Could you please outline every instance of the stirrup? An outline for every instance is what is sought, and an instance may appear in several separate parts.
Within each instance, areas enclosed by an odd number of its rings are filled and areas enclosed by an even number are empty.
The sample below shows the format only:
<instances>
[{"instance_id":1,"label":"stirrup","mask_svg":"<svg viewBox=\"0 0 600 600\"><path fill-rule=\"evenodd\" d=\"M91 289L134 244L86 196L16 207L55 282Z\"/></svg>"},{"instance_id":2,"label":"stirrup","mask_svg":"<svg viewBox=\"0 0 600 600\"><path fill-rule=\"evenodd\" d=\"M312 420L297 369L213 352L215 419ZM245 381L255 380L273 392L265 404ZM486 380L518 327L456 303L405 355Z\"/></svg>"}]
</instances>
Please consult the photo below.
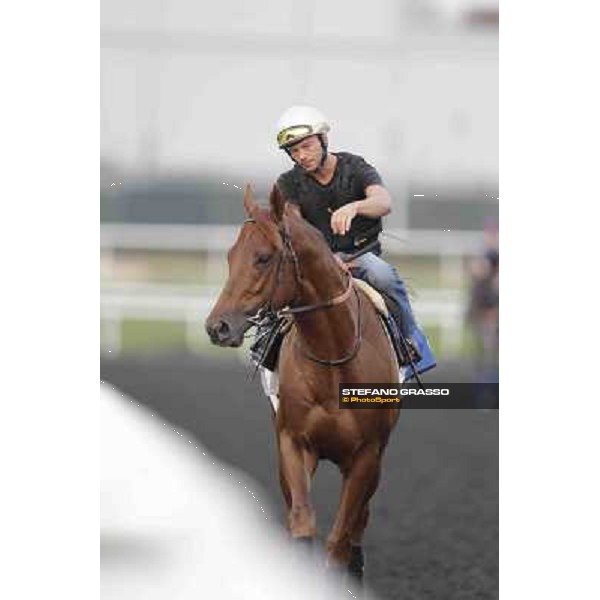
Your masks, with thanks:
<instances>
[{"instance_id":1,"label":"stirrup","mask_svg":"<svg viewBox=\"0 0 600 600\"><path fill-rule=\"evenodd\" d=\"M408 338L404 337L404 340L407 348L410 355L410 358L415 365L422 359L422 356L415 345L413 341ZM410 361L407 360L408 365ZM398 335L402 335L401 333Z\"/></svg>"}]
</instances>

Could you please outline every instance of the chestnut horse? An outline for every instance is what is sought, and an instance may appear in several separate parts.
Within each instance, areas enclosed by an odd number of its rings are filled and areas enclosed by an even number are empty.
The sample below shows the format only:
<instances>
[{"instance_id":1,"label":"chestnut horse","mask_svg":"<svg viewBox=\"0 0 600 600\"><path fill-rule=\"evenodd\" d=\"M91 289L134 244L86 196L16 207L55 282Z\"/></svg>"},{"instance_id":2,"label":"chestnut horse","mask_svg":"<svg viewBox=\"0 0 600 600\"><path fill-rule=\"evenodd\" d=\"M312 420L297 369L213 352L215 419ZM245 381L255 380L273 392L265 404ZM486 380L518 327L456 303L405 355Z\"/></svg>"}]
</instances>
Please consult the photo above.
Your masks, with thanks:
<instances>
[{"instance_id":1,"label":"chestnut horse","mask_svg":"<svg viewBox=\"0 0 600 600\"><path fill-rule=\"evenodd\" d=\"M280 483L287 505L288 527L292 537L312 541L316 533L316 516L310 497L311 480L319 460L326 459L336 463L343 476L340 504L334 524L326 542L327 562L330 567L345 568L361 580L363 557L361 544L369 513L369 501L378 486L383 452L399 415L399 408L339 409L338 383L399 382L398 365L383 324L371 302L339 265L321 233L302 218L292 205L286 203L276 186L271 193L269 209L258 206L248 185L244 197L244 206L248 217L228 255L229 277L205 325L212 342L222 346L241 346L246 331L253 325L248 319L265 307L290 313L295 323L282 344L279 361L279 406L274 418L278 446Z\"/></svg>"}]
</instances>

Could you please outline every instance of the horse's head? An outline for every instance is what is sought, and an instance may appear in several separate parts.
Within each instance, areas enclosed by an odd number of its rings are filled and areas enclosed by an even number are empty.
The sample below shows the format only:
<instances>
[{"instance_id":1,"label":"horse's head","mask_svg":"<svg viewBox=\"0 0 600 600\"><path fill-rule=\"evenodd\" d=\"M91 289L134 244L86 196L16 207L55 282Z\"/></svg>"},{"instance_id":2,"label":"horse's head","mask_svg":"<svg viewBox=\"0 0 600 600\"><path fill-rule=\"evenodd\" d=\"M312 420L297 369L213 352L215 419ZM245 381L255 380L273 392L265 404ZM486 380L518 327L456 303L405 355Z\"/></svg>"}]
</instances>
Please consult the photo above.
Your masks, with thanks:
<instances>
[{"instance_id":1,"label":"horse's head","mask_svg":"<svg viewBox=\"0 0 600 600\"><path fill-rule=\"evenodd\" d=\"M228 279L216 303L206 321L206 330L212 342L219 345L236 347L242 345L244 333L253 325L248 318L257 314L261 308L277 310L293 301L300 275L296 256L291 247L289 233L289 221L294 219L293 211L287 206L277 187L273 187L270 198L270 208L261 208L254 200L251 189L247 185L244 196L244 205L247 216L236 241L228 253L229 274Z\"/></svg>"}]
</instances>

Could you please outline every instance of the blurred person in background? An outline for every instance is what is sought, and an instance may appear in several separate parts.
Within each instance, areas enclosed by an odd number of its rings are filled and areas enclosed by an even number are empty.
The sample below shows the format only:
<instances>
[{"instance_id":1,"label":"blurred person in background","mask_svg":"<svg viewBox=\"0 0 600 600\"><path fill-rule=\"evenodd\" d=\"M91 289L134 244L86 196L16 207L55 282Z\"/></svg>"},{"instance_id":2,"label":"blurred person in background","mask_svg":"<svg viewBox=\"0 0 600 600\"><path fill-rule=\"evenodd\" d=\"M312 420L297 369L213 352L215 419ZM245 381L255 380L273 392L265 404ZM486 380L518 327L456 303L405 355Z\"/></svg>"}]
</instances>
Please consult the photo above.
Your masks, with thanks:
<instances>
[{"instance_id":1,"label":"blurred person in background","mask_svg":"<svg viewBox=\"0 0 600 600\"><path fill-rule=\"evenodd\" d=\"M294 163L294 167L277 178L277 185L288 201L297 206L302 217L321 231L333 252L343 257L372 245L372 249L349 263L353 276L364 280L385 296L386 302L410 353L418 374L437 366L427 339L416 322L405 287L394 267L380 258L381 246L378 237L382 229L382 217L391 212L391 198L377 170L360 156L345 152L329 152L328 134L330 127L322 113L315 108L304 106L293 106L284 112L277 124L277 141L279 148L285 151ZM406 381L414 376L411 366L404 366L401 372Z\"/></svg>"},{"instance_id":2,"label":"blurred person in background","mask_svg":"<svg viewBox=\"0 0 600 600\"><path fill-rule=\"evenodd\" d=\"M475 257L471 262L470 267L471 278L469 308L467 314L467 320L473 331L475 339L475 345L476 367L478 372L477 381L484 383L498 383L499 316L499 233L497 220L491 220L486 223L484 234L485 246L480 256Z\"/></svg>"}]
</instances>

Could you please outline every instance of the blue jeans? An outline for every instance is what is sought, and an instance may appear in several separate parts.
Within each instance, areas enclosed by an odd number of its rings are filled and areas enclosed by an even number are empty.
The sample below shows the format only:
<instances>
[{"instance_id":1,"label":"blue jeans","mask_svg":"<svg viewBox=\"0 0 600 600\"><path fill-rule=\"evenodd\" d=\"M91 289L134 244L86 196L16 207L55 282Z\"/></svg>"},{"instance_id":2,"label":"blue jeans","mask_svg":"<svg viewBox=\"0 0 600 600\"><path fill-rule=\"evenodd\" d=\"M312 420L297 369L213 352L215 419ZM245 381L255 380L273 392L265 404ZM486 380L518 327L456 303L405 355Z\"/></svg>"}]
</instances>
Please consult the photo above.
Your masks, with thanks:
<instances>
[{"instance_id":1,"label":"blue jeans","mask_svg":"<svg viewBox=\"0 0 600 600\"><path fill-rule=\"evenodd\" d=\"M354 260L357 266L352 268L353 276L364 280L377 290L387 295L395 304L402 317L402 323L397 323L405 337L410 338L417 326L412 311L409 299L403 282L400 278L395 268L391 265L372 253L367 253Z\"/></svg>"},{"instance_id":2,"label":"blue jeans","mask_svg":"<svg viewBox=\"0 0 600 600\"><path fill-rule=\"evenodd\" d=\"M357 265L351 269L353 276L364 280L377 290L385 294L396 306L392 313L397 324L403 335L413 343L423 358L416 364L417 372L422 373L437 365L427 339L417 324L412 309L404 284L394 267L373 253L367 253L352 261ZM413 376L412 368L406 366L404 370L407 381Z\"/></svg>"}]
</instances>

